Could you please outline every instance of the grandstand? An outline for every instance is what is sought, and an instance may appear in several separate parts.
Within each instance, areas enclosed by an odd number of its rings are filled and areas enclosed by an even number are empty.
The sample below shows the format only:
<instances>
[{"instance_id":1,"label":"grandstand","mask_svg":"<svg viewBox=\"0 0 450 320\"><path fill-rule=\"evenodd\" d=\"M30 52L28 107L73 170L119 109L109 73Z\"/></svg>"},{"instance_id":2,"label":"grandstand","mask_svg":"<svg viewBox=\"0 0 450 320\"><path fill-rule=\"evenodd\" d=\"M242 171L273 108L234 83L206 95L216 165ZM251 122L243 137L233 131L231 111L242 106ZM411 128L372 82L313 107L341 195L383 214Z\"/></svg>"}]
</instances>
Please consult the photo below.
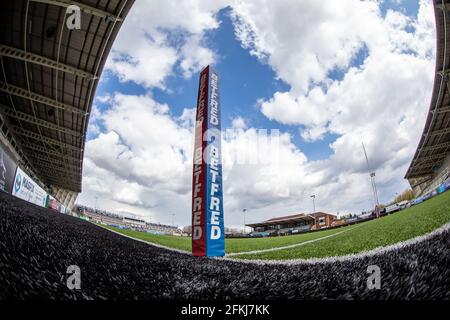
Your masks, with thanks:
<instances>
[{"instance_id":1,"label":"grandstand","mask_svg":"<svg viewBox=\"0 0 450 320\"><path fill-rule=\"evenodd\" d=\"M85 206L79 205L75 205L75 211L82 217L86 218L86 220L101 224L140 231L143 231L156 234L175 235L179 235L183 232L175 226L167 225L157 223L151 223L139 218L126 216L113 213L105 210L101 210L92 208Z\"/></svg>"},{"instance_id":2,"label":"grandstand","mask_svg":"<svg viewBox=\"0 0 450 320\"><path fill-rule=\"evenodd\" d=\"M70 212L81 189L82 166L87 125L98 79L113 41L134 0L9 0L1 2L0 65L0 233L0 299L168 299L262 299L450 299L448 284L450 278L449 229L444 229L417 243L403 245L386 252L382 250L370 255L333 261L328 260L272 264L200 258L154 246L118 235L102 227L67 214L59 214L55 211ZM432 105L423 136L407 174L416 194L425 194L448 176L448 108L450 97L446 84L448 65L446 47L448 1L442 1L443 7L436 6L438 49L436 68L443 73L436 76ZM140 228L145 221L98 210L89 210L85 217L100 223ZM82 29L69 31L64 28L65 10L69 4L77 4L82 12ZM367 290L367 269L368 265L376 265L383 271L382 288L378 290ZM67 267L78 265L82 273L82 289L72 290L66 285ZM147 231L163 232L172 226L146 223ZM311 225L313 217L305 217L306 225ZM164 311L173 318L171 308ZM232 239L238 241L267 239Z\"/></svg>"},{"instance_id":3,"label":"grandstand","mask_svg":"<svg viewBox=\"0 0 450 320\"><path fill-rule=\"evenodd\" d=\"M435 6L435 14L437 41L436 54L436 64L434 86L429 110L423 133L416 151L405 177L409 182L413 190L416 197L424 195L439 187L449 176L450 172L450 63L450 18L449 14L450 8L450 2L437 0Z\"/></svg>"},{"instance_id":4,"label":"grandstand","mask_svg":"<svg viewBox=\"0 0 450 320\"><path fill-rule=\"evenodd\" d=\"M82 168L87 126L94 96L100 75L113 42L124 18L135 0L113 0L105 1L83 0L74 1L64 0L8 0L1 2L0 19L1 30L0 37L0 129L1 151L10 154L9 159L29 177L35 189L53 196L58 202L70 211L81 189ZM74 4L80 9L81 29L72 30L66 27L67 7Z\"/></svg>"},{"instance_id":5,"label":"grandstand","mask_svg":"<svg viewBox=\"0 0 450 320\"><path fill-rule=\"evenodd\" d=\"M98 223L103 223L111 225L122 225L123 219L123 217L111 212L95 209L83 206L75 205L74 209L77 213L87 218L87 220L92 220Z\"/></svg>"},{"instance_id":6,"label":"grandstand","mask_svg":"<svg viewBox=\"0 0 450 320\"><path fill-rule=\"evenodd\" d=\"M314 212L316 213L306 214L303 213L280 217L272 218L263 222L247 224L245 225L254 229L251 235L256 236L283 235L286 235L311 231L324 228L328 228L335 225L336 217L331 214L320 212Z\"/></svg>"}]
</instances>

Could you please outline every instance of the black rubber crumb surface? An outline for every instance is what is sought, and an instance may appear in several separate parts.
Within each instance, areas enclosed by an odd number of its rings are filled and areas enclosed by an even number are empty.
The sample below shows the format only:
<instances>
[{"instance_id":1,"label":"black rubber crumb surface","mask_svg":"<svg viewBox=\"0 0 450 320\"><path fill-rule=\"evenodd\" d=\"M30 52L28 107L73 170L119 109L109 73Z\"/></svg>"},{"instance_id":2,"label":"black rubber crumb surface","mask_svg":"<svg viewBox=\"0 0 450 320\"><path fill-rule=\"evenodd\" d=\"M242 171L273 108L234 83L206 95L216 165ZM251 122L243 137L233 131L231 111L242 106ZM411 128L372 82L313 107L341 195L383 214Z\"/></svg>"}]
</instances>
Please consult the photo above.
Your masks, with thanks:
<instances>
[{"instance_id":1,"label":"black rubber crumb surface","mask_svg":"<svg viewBox=\"0 0 450 320\"><path fill-rule=\"evenodd\" d=\"M311 265L253 265L230 261L219 261L180 254L155 247L117 235L80 219L56 213L30 204L0 192L0 299L26 299L33 298L56 299L183 299L187 298L202 299L400 299L450 299L450 236L447 231L428 240L384 255L349 261ZM367 265L378 265L381 270L381 290L367 290ZM68 265L78 265L81 270L81 290L69 290L66 285Z\"/></svg>"}]
</instances>

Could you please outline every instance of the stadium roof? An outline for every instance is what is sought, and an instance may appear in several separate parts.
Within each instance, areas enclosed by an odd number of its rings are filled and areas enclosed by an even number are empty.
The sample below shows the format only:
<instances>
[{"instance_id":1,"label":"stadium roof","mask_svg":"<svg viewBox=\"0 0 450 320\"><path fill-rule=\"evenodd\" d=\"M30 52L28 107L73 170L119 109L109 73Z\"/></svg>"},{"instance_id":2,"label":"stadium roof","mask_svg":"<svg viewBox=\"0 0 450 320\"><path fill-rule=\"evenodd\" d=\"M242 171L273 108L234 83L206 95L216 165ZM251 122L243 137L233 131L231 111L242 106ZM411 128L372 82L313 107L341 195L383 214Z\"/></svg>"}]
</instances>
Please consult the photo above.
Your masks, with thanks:
<instances>
[{"instance_id":1,"label":"stadium roof","mask_svg":"<svg viewBox=\"0 0 450 320\"><path fill-rule=\"evenodd\" d=\"M0 115L6 125L2 126L2 131L19 155L21 164L36 175L47 186L56 186L77 192L81 192L82 166L87 127L93 99L100 75L113 42L124 18L135 0L5 0L0 5L0 86ZM66 12L68 5L77 5L81 12L81 30L70 30L66 25L66 18L70 16Z\"/></svg>"},{"instance_id":2,"label":"stadium roof","mask_svg":"<svg viewBox=\"0 0 450 320\"><path fill-rule=\"evenodd\" d=\"M436 68L434 86L429 111L424 130L415 154L408 170L405 176L408 179L417 178L421 180L433 173L435 169L441 166L450 149L450 42L450 0L436 0L435 5L436 35L437 39L436 54Z\"/></svg>"}]
</instances>

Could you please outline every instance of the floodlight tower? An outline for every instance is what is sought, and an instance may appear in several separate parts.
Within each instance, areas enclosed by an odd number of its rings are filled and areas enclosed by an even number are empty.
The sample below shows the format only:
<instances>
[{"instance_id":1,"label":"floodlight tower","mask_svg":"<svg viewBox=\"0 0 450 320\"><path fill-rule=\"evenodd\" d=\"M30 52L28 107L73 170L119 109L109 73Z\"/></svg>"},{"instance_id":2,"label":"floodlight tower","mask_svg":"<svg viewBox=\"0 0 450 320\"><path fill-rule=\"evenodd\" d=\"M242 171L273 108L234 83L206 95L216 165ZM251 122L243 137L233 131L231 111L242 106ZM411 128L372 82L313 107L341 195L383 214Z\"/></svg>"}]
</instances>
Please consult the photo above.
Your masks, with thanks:
<instances>
[{"instance_id":1,"label":"floodlight tower","mask_svg":"<svg viewBox=\"0 0 450 320\"><path fill-rule=\"evenodd\" d=\"M245 216L247 209L245 208L241 211L243 211L244 221L244 235L246 232L246 221Z\"/></svg>"},{"instance_id":2,"label":"floodlight tower","mask_svg":"<svg viewBox=\"0 0 450 320\"><path fill-rule=\"evenodd\" d=\"M371 183L373 194L375 207L375 211L378 218L379 216L379 212L380 208L379 207L379 203L376 185L375 180L375 171L371 172L368 158L366 150L363 142L362 141L362 145L366 161L368 170L370 173Z\"/></svg>"},{"instance_id":3,"label":"floodlight tower","mask_svg":"<svg viewBox=\"0 0 450 320\"><path fill-rule=\"evenodd\" d=\"M314 194L310 196L312 198L313 204L313 213L317 212L316 211L315 206L315 201L316 195Z\"/></svg>"}]
</instances>

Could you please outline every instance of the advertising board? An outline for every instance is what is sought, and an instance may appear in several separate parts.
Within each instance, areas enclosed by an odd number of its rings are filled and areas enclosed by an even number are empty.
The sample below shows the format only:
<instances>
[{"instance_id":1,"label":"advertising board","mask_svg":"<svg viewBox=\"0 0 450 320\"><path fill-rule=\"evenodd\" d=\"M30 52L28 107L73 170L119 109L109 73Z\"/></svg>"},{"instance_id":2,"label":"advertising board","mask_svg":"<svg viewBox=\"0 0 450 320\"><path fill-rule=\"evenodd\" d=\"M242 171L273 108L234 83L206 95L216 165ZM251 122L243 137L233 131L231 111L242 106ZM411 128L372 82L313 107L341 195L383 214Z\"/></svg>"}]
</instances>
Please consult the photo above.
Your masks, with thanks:
<instances>
[{"instance_id":1,"label":"advertising board","mask_svg":"<svg viewBox=\"0 0 450 320\"><path fill-rule=\"evenodd\" d=\"M0 141L0 190L11 194L14 183L14 180L16 172L17 166L14 160L10 156L7 152L6 146Z\"/></svg>"},{"instance_id":2,"label":"advertising board","mask_svg":"<svg viewBox=\"0 0 450 320\"><path fill-rule=\"evenodd\" d=\"M48 198L47 204L47 208L49 208L51 209L59 212L60 211L60 207L61 205L53 196L49 195Z\"/></svg>"},{"instance_id":3,"label":"advertising board","mask_svg":"<svg viewBox=\"0 0 450 320\"><path fill-rule=\"evenodd\" d=\"M40 206L45 207L47 202L47 194L44 189L43 189L35 182L19 167L17 167L16 173L14 181L14 185L12 190L12 194L17 197Z\"/></svg>"},{"instance_id":4,"label":"advertising board","mask_svg":"<svg viewBox=\"0 0 450 320\"><path fill-rule=\"evenodd\" d=\"M200 74L196 119L193 172L192 193L192 252L194 256L224 256L225 252L222 179L220 102L219 91L219 74L208 65Z\"/></svg>"}]
</instances>

